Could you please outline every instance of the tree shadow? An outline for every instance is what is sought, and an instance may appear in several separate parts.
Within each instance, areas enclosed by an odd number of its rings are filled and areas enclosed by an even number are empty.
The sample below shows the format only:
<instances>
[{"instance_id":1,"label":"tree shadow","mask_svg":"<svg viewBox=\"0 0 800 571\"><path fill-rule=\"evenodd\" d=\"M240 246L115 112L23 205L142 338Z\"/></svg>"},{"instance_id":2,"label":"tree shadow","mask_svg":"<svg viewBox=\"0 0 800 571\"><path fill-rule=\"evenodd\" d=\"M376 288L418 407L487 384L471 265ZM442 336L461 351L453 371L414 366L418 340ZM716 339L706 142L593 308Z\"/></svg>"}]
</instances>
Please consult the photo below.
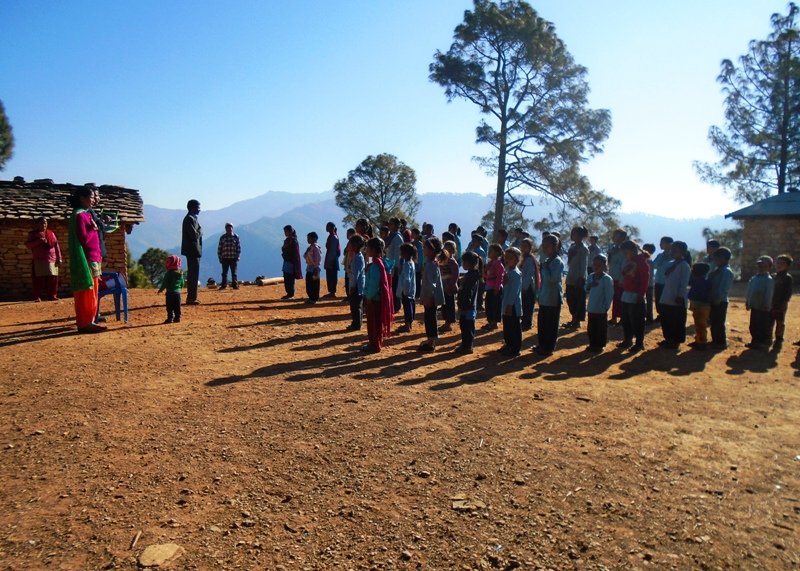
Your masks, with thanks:
<instances>
[{"instance_id":1,"label":"tree shadow","mask_svg":"<svg viewBox=\"0 0 800 571\"><path fill-rule=\"evenodd\" d=\"M78 335L78 330L74 327L57 326L55 327L43 328L21 332L15 332L0 334L0 347L12 346L27 343L37 342L69 336ZM74 320L73 317L70 321Z\"/></svg>"},{"instance_id":2,"label":"tree shadow","mask_svg":"<svg viewBox=\"0 0 800 571\"><path fill-rule=\"evenodd\" d=\"M221 353L233 353L267 348L289 343L298 342L322 338L334 335L345 335L344 331L321 330L302 334L298 334L287 337L278 337L266 340L257 344L228 347L218 350ZM296 348L295 350L312 350L306 349Z\"/></svg>"},{"instance_id":3,"label":"tree shadow","mask_svg":"<svg viewBox=\"0 0 800 571\"><path fill-rule=\"evenodd\" d=\"M725 373L731 375L741 375L747 372L758 373L764 373L777 366L777 354L772 352L765 352L748 348L738 355L732 355L727 359L726 363L729 368Z\"/></svg>"},{"instance_id":4,"label":"tree shadow","mask_svg":"<svg viewBox=\"0 0 800 571\"><path fill-rule=\"evenodd\" d=\"M793 361L791 365L795 370L794 376L796 377L800 377L800 347L798 347L796 351L795 360Z\"/></svg>"}]
</instances>

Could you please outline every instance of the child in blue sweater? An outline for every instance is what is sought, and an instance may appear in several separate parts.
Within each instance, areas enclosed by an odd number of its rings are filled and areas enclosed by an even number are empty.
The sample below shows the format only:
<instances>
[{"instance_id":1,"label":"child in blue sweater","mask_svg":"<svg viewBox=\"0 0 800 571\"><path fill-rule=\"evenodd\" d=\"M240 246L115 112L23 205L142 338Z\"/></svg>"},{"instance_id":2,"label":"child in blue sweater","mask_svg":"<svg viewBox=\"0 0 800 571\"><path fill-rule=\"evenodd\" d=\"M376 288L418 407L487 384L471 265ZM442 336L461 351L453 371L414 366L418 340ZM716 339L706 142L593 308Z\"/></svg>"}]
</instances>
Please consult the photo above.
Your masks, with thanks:
<instances>
[{"instance_id":1,"label":"child in blue sweater","mask_svg":"<svg viewBox=\"0 0 800 571\"><path fill-rule=\"evenodd\" d=\"M507 249L504 254L505 271L502 292L502 312L503 334L505 344L500 353L511 358L520 355L522 340L521 317L522 313L522 281L521 272L518 268L521 256L520 250L512 247Z\"/></svg>"},{"instance_id":2,"label":"child in blue sweater","mask_svg":"<svg viewBox=\"0 0 800 571\"><path fill-rule=\"evenodd\" d=\"M774 262L770 256L761 256L757 261L757 274L753 276L748 284L746 296L746 308L750 313L750 326L751 342L746 345L748 348L766 351L770 348L772 341L773 318L771 313L774 282L770 272Z\"/></svg>"},{"instance_id":3,"label":"child in blue sweater","mask_svg":"<svg viewBox=\"0 0 800 571\"><path fill-rule=\"evenodd\" d=\"M598 353L603 351L608 339L608 326L607 315L612 303L614 295L614 281L607 272L607 258L602 255L596 255L593 261L593 273L588 276L586 284L586 290L588 294L588 311L587 332L589 339L588 351Z\"/></svg>"},{"instance_id":4,"label":"child in blue sweater","mask_svg":"<svg viewBox=\"0 0 800 571\"><path fill-rule=\"evenodd\" d=\"M403 243L399 249L400 260L398 276L397 294L400 298L404 314L404 325L397 330L400 332L411 332L415 315L416 279L416 264L415 264L417 253L416 247L410 243Z\"/></svg>"},{"instance_id":5,"label":"child in blue sweater","mask_svg":"<svg viewBox=\"0 0 800 571\"><path fill-rule=\"evenodd\" d=\"M710 292L709 297L710 313L709 317L712 345L715 350L721 350L727 348L726 324L729 292L734 280L734 276L729 264L732 254L729 248L721 247L714 254L715 268L708 275L708 280L710 284Z\"/></svg>"}]
</instances>

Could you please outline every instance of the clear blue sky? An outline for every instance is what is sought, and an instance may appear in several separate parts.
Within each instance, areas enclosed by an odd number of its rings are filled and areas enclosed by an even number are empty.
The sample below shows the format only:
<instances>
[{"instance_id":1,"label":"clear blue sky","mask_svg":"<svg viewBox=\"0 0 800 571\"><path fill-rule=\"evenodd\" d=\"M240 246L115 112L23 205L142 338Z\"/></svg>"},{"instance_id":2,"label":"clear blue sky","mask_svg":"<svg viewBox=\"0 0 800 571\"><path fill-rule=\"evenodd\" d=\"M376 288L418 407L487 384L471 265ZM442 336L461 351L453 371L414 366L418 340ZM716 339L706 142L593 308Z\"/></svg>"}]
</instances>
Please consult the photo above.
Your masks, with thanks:
<instances>
[{"instance_id":1,"label":"clear blue sky","mask_svg":"<svg viewBox=\"0 0 800 571\"><path fill-rule=\"evenodd\" d=\"M3 53L0 59L0 95L14 128L17 150L0 177L52 178L60 182L112 183L140 189L146 202L165 207L181 207L194 196L209 210L271 190L314 192L327 190L369 154L392 152L417 171L419 192L493 192L493 182L470 159L488 150L473 143L479 112L467 102L446 103L442 89L428 81L428 66L436 49L446 50L470 0L347 0L333 1L173 0L99 1L3 0L0 4ZM592 105L612 110L613 128L604 153L585 168L594 185L622 200L624 210L695 218L728 212L735 207L720 190L700 183L692 170L691 161L716 158L706 139L709 125L722 122L722 96L715 80L721 59L744 54L749 39L766 37L771 12L786 12L785 0L672 0L665 2L622 0L540 0L531 4L552 23L578 62L588 67Z\"/></svg>"}]
</instances>

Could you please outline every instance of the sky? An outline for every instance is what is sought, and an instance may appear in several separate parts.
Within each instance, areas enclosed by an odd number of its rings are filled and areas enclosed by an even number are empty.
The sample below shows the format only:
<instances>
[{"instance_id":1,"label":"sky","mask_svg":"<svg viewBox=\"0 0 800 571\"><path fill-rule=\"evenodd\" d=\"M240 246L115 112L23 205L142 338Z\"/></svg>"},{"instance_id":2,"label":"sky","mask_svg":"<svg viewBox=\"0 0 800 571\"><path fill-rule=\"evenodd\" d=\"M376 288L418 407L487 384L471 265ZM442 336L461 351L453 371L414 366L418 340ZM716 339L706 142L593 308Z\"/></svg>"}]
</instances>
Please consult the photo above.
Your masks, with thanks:
<instances>
[{"instance_id":1,"label":"sky","mask_svg":"<svg viewBox=\"0 0 800 571\"><path fill-rule=\"evenodd\" d=\"M472 157L488 154L489 148L475 143L475 128L482 115L466 101L447 102L442 88L428 81L428 67L436 50L447 51L470 0L137 0L119 3L102 0L1 0L0 14L3 48L0 58L0 96L15 132L15 152L0 177L50 178L58 182L113 184L139 189L146 204L183 209L188 198L198 198L206 209L214 209L270 191L325 192L369 155L390 152L417 171L419 192L493 192L494 180L479 169ZM785 0L671 0L667 2L628 0L543 0L530 2L542 17L553 22L576 62L588 68L591 106L611 110L613 127L604 152L583 167L594 186L621 200L623 210L690 219L728 213L737 207L721 189L699 182L691 163L718 159L707 140L708 127L723 122L722 94L716 81L721 59L742 56L750 39L766 37L772 12L787 12Z\"/></svg>"}]
</instances>

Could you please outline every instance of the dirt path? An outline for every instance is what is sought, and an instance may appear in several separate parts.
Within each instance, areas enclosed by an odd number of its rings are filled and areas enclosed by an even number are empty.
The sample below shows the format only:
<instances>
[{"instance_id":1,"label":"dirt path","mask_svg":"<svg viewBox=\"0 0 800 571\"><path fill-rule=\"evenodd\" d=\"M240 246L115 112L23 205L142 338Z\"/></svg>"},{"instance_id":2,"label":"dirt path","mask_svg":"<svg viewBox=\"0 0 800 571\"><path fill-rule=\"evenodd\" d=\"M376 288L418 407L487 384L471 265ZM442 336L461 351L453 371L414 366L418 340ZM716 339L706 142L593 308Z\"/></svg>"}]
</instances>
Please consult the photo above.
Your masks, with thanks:
<instances>
[{"instance_id":1,"label":"dirt path","mask_svg":"<svg viewBox=\"0 0 800 571\"><path fill-rule=\"evenodd\" d=\"M744 350L747 316L739 299L731 307L732 347L724 353L667 353L655 347L661 333L649 332L646 352L632 357L613 351L589 358L583 332L563 337L558 353L543 361L529 352L510 362L495 354L501 334L480 334L475 356L453 355L458 332L448 334L436 354L416 353L422 330L392 339L383 354L366 356L359 351L366 335L342 332L349 321L345 304L328 300L314 307L279 300L278 287L244 287L238 291L202 292L203 306L185 308L183 323L163 326L162 298L153 291L133 291L130 325L110 323L111 332L89 337L72 334L71 303L0 303L0 567L7 569L136 568L136 558L147 545L174 542L186 549L175 569L326 569L746 568L785 569L800 566L800 357L791 343L800 337L796 306L790 312L788 348L776 358Z\"/></svg>"}]
</instances>

